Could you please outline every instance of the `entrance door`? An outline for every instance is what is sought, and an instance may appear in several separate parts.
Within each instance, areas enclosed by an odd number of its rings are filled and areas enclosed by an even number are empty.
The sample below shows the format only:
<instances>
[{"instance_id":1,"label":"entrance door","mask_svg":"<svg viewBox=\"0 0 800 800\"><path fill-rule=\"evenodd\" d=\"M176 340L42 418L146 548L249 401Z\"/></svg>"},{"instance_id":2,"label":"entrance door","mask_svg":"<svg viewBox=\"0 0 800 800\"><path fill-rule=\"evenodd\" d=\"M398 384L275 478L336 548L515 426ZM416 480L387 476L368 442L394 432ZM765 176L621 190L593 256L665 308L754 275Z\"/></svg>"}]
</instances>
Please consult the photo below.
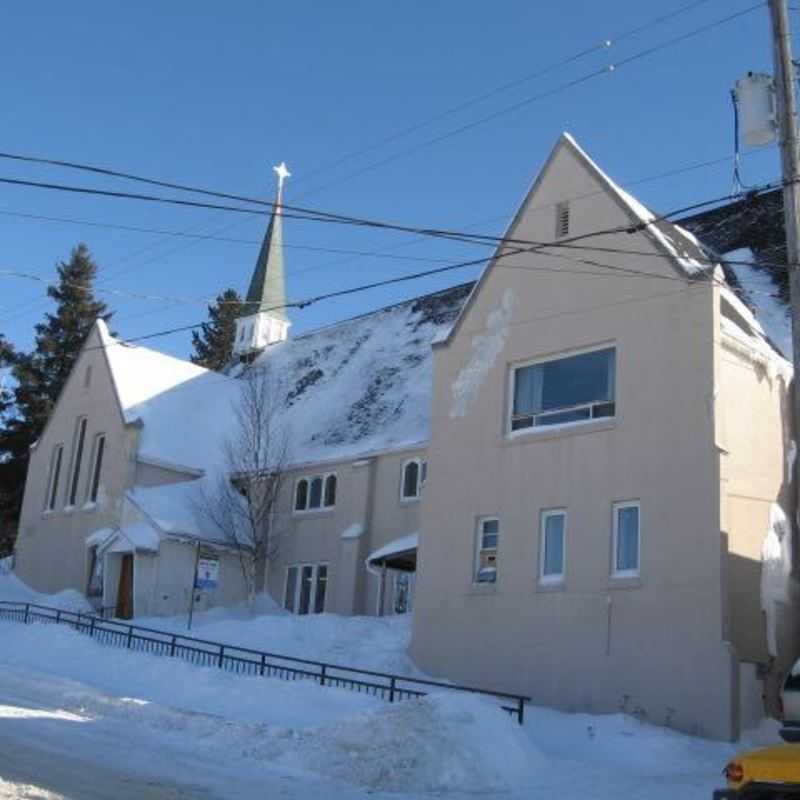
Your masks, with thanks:
<instances>
[{"instance_id":1,"label":"entrance door","mask_svg":"<svg viewBox=\"0 0 800 800\"><path fill-rule=\"evenodd\" d=\"M133 615L133 600L132 596L133 582L133 554L123 554L120 570L116 611L116 617L123 619L130 619Z\"/></svg>"}]
</instances>

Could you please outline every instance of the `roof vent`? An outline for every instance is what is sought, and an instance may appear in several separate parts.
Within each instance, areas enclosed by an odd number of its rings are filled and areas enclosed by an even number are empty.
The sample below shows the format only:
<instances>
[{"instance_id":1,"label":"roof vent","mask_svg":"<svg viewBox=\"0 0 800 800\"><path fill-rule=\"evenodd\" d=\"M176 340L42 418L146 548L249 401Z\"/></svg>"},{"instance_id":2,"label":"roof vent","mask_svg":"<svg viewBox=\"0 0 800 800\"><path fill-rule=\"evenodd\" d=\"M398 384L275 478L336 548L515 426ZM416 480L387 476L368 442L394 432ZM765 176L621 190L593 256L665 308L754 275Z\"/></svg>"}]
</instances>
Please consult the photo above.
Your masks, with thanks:
<instances>
[{"instance_id":1,"label":"roof vent","mask_svg":"<svg viewBox=\"0 0 800 800\"><path fill-rule=\"evenodd\" d=\"M556 204L556 238L563 238L569 235L570 221L570 211L569 204L567 201Z\"/></svg>"}]
</instances>

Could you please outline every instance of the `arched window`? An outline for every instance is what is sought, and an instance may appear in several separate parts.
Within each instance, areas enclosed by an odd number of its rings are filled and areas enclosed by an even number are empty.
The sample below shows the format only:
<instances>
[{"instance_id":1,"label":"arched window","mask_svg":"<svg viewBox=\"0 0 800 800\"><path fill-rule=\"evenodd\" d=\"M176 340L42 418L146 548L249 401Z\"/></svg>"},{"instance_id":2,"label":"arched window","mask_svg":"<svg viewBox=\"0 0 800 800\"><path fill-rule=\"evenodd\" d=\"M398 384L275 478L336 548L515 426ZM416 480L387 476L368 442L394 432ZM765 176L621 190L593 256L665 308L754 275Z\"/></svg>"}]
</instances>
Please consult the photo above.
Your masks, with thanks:
<instances>
[{"instance_id":1,"label":"arched window","mask_svg":"<svg viewBox=\"0 0 800 800\"><path fill-rule=\"evenodd\" d=\"M324 503L324 507L331 507L335 505L336 499L337 480L336 475L332 474L327 476L325 480Z\"/></svg>"},{"instance_id":2,"label":"arched window","mask_svg":"<svg viewBox=\"0 0 800 800\"><path fill-rule=\"evenodd\" d=\"M309 497L309 503L308 505L309 509L319 509L321 505L322 499L323 480L321 476L315 476L311 481Z\"/></svg>"},{"instance_id":3,"label":"arched window","mask_svg":"<svg viewBox=\"0 0 800 800\"><path fill-rule=\"evenodd\" d=\"M296 489L295 510L300 511L305 510L307 506L308 496L308 482L306 479L302 479L297 482Z\"/></svg>"},{"instance_id":4,"label":"arched window","mask_svg":"<svg viewBox=\"0 0 800 800\"><path fill-rule=\"evenodd\" d=\"M403 467L401 496L403 500L418 499L420 492L420 462L417 460L412 460L405 463Z\"/></svg>"}]
</instances>

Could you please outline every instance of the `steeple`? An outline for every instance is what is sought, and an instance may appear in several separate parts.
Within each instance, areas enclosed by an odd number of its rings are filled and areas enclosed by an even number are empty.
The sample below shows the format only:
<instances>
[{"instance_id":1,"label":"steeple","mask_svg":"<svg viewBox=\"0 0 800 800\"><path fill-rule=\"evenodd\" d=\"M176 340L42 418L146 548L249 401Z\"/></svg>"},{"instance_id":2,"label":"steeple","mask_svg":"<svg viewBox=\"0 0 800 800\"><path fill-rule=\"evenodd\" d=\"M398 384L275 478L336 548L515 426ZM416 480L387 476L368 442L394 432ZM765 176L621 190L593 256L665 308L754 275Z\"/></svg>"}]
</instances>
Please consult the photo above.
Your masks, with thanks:
<instances>
[{"instance_id":1,"label":"steeple","mask_svg":"<svg viewBox=\"0 0 800 800\"><path fill-rule=\"evenodd\" d=\"M287 336L290 323L284 307L286 303L283 256L282 206L283 186L290 174L285 163L272 168L279 178L276 199L247 293L243 310L236 324L236 338L234 344L234 355L245 355L261 349L270 344L284 340Z\"/></svg>"}]
</instances>

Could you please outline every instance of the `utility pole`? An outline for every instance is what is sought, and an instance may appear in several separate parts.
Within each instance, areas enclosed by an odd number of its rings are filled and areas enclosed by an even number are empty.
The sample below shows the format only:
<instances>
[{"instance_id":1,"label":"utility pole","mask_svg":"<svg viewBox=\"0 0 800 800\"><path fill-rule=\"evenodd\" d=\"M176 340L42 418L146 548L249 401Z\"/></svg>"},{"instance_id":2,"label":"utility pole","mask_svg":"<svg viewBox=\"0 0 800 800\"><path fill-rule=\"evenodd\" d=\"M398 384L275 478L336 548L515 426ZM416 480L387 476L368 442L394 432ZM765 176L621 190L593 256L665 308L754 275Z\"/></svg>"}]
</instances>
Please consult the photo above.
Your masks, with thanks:
<instances>
[{"instance_id":1,"label":"utility pole","mask_svg":"<svg viewBox=\"0 0 800 800\"><path fill-rule=\"evenodd\" d=\"M800 431L800 393L797 382L800 377L800 216L800 156L798 150L798 135L797 102L794 84L795 70L792 56L790 27L787 0L768 0L772 23L774 63L778 121L782 167L784 212L792 323L793 363L795 380L792 405L794 413L794 435L796 440Z\"/></svg>"}]
</instances>

